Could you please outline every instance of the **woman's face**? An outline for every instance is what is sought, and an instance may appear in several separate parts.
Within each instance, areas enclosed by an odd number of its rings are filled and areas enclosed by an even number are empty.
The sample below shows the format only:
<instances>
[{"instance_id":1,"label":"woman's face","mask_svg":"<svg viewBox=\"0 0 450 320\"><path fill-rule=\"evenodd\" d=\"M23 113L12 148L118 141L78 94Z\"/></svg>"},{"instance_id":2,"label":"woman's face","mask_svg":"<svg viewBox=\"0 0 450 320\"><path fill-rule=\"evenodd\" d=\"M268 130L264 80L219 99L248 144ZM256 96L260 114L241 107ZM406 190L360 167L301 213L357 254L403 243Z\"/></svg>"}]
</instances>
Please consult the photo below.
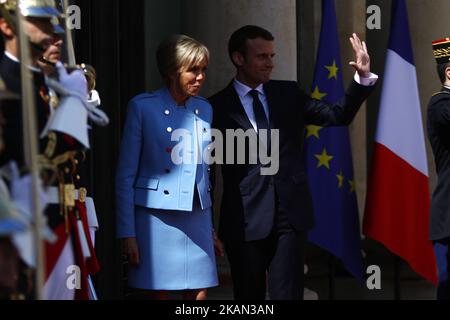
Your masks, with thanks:
<instances>
[{"instance_id":1,"label":"woman's face","mask_svg":"<svg viewBox=\"0 0 450 320\"><path fill-rule=\"evenodd\" d=\"M171 86L174 89L177 100L185 100L190 97L198 95L206 77L206 71L208 63L205 59L199 63L189 68L183 68L182 71L177 74L177 76L171 77L173 85Z\"/></svg>"}]
</instances>

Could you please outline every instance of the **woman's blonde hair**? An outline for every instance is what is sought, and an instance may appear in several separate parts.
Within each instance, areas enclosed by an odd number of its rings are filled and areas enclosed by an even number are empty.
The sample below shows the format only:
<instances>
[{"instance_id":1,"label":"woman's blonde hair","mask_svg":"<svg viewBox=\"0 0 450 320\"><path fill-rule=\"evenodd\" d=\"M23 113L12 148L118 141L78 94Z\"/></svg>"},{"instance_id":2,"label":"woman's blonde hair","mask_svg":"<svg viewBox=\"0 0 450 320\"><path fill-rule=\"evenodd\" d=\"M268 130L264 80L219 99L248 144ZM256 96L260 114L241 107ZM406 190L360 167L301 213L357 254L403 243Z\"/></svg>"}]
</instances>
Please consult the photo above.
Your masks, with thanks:
<instances>
[{"instance_id":1,"label":"woman's blonde hair","mask_svg":"<svg viewBox=\"0 0 450 320\"><path fill-rule=\"evenodd\" d=\"M157 51L157 63L160 74L167 83L169 82L169 75L173 73L177 73L185 71L189 69L193 66L200 63L205 60L209 62L210 53L206 46L194 39L185 35L174 35L160 44Z\"/></svg>"}]
</instances>

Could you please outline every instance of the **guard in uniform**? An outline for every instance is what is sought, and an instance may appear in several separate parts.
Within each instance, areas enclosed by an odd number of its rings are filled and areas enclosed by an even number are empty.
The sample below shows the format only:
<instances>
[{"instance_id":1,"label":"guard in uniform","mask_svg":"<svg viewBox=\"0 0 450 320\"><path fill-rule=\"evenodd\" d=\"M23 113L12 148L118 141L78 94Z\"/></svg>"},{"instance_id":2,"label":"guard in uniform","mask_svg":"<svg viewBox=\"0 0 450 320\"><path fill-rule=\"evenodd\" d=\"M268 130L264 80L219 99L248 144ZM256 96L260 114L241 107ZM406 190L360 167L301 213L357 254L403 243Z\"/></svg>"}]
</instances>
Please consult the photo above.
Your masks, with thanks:
<instances>
[{"instance_id":1,"label":"guard in uniform","mask_svg":"<svg viewBox=\"0 0 450 320\"><path fill-rule=\"evenodd\" d=\"M432 198L430 215L431 219L430 224L430 233L431 239L435 244L435 249L439 267L440 283L437 296L439 300L450 300L449 264L450 260L449 248L450 242L450 37L433 42L434 55L437 62L437 69L442 85L441 90L433 95L429 104L427 115L428 135L433 150L438 178L438 183Z\"/></svg>"},{"instance_id":2,"label":"guard in uniform","mask_svg":"<svg viewBox=\"0 0 450 320\"><path fill-rule=\"evenodd\" d=\"M16 93L20 94L20 62L18 58L18 49L15 45L17 38L15 31L17 1L19 1L22 13L32 28L27 28L32 52L33 74L39 133L41 174L46 190L49 203L45 210L49 225L56 236L56 242L45 242L46 262L46 278L44 290L44 298L63 300L76 298L86 298L87 281L82 278L82 284L76 283L73 288L67 288L67 269L73 265L82 265L89 249L86 232L83 226L82 217L83 213L79 211L76 200L83 200L84 193L77 190L75 184L80 179L78 169L80 160L84 158L84 152L89 146L87 119L92 112L88 100L87 82L82 70L68 72L59 61L55 66L55 78L46 77L38 66L38 62L54 40L55 29L52 20L61 16L55 5L54 0L0 0L1 17L0 27L4 37L6 51L0 66L0 73L5 81L7 88ZM1 165L11 161L16 162L21 170L25 172L23 146L20 142L22 138L22 126L21 103L11 102L6 110L5 141L6 151L0 158ZM49 94L51 88L56 92L58 100L55 108L51 107L56 103ZM32 290L28 290L26 294L28 298L32 298ZM33 33L37 28L39 32Z\"/></svg>"},{"instance_id":3,"label":"guard in uniform","mask_svg":"<svg viewBox=\"0 0 450 320\"><path fill-rule=\"evenodd\" d=\"M98 299L95 290L91 277L99 272L100 268L95 251L95 233L98 228L98 222L93 198L88 196L89 177L87 171L86 151L80 151L75 156L76 170L73 174L72 180L75 187L75 206L78 218L74 222L76 231L73 235L75 259L76 265L80 267L81 275L81 287L75 291L75 299L79 300ZM59 86L57 83L55 90L49 89L50 105L53 110L48 129L53 126L54 130L67 133L71 136L76 137L87 149L89 145L86 127L86 116L79 117L77 108L69 108L64 112L58 112L60 95L57 91ZM104 126L108 125L109 120L106 114L98 108L100 104L100 96L95 89L96 83L96 72L92 66L82 63L76 67L83 72L87 82L88 98L85 106L89 120L96 125ZM60 19L53 18L52 22L54 26L54 41L43 54L39 63L47 77L51 77L55 70L55 66L61 58L61 52L64 48L64 29ZM78 118L81 125L71 130L67 130L67 124ZM61 270L55 273L63 274L65 270Z\"/></svg>"},{"instance_id":4,"label":"guard in uniform","mask_svg":"<svg viewBox=\"0 0 450 320\"><path fill-rule=\"evenodd\" d=\"M76 189L76 206L80 214L82 224L79 229L83 228L84 234L80 234L80 239L85 238L84 244L85 250L79 252L80 256L77 256L77 264L80 268L82 272L82 279L85 285L89 290L82 289L77 291L76 297L80 299L96 299L96 295L94 287L90 277L99 272L100 268L94 248L95 246L95 234L99 226L98 222L93 198L88 196L88 191L90 184L87 167L88 163L85 152L81 152L77 155L78 167L78 173L74 182ZM60 20L53 18L52 22L55 28L54 41L43 54L39 62L39 65L46 76L51 76L54 71L56 63L61 60L62 54L64 47L64 34L65 32ZM109 122L108 117L98 108L101 102L99 93L95 90L96 84L96 70L91 66L84 63L78 66L84 73L88 84L88 91L89 95L88 102L91 111L88 116L93 123L102 126L106 126ZM49 91L52 110L57 110L59 98L58 94L53 90Z\"/></svg>"}]
</instances>

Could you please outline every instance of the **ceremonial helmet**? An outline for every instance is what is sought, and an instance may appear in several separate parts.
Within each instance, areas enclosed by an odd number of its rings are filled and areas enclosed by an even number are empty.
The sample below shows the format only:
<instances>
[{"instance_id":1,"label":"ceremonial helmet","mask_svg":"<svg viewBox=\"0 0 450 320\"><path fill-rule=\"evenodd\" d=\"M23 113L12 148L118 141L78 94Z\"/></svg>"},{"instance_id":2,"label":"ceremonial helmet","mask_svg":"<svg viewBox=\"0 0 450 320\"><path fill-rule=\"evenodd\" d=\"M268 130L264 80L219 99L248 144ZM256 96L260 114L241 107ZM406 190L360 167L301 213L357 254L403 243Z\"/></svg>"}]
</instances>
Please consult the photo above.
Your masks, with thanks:
<instances>
[{"instance_id":1,"label":"ceremonial helmet","mask_svg":"<svg viewBox=\"0 0 450 320\"><path fill-rule=\"evenodd\" d=\"M54 28L54 32L55 34L63 36L65 34L65 30L64 29L61 25L60 20L58 17L54 16L51 18L51 22Z\"/></svg>"},{"instance_id":2,"label":"ceremonial helmet","mask_svg":"<svg viewBox=\"0 0 450 320\"><path fill-rule=\"evenodd\" d=\"M4 10L10 13L15 13L18 4L20 9L23 16L28 17L49 18L62 16L56 7L55 0L0 0L0 4L3 13Z\"/></svg>"},{"instance_id":3,"label":"ceremonial helmet","mask_svg":"<svg viewBox=\"0 0 450 320\"><path fill-rule=\"evenodd\" d=\"M0 0L0 15L5 18L5 19L12 28L15 28L17 16L16 15L17 6L19 7L22 14L25 17L47 18L51 19L54 17L61 17L61 12L57 8L54 0Z\"/></svg>"}]
</instances>

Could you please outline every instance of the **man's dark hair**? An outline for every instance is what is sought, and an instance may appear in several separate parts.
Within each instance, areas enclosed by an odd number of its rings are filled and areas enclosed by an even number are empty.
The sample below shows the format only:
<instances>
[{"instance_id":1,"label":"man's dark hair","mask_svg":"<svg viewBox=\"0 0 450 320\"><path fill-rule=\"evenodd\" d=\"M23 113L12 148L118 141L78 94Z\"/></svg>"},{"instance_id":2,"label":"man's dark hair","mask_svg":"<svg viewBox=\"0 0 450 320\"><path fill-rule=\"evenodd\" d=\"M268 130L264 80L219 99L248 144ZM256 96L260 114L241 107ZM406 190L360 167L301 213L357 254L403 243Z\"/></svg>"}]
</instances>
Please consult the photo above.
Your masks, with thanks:
<instances>
[{"instance_id":1,"label":"man's dark hair","mask_svg":"<svg viewBox=\"0 0 450 320\"><path fill-rule=\"evenodd\" d=\"M448 63L444 63L437 65L437 70L439 77L441 81L441 83L445 83L445 82L447 79L445 72L447 68L450 68L450 62Z\"/></svg>"},{"instance_id":2,"label":"man's dark hair","mask_svg":"<svg viewBox=\"0 0 450 320\"><path fill-rule=\"evenodd\" d=\"M228 48L229 54L231 61L235 64L233 60L232 56L234 52L240 52L245 58L246 54L247 45L246 47L247 40L251 40L259 38L269 41L274 41L274 36L270 32L260 27L251 25L247 25L239 29L233 33L229 41Z\"/></svg>"}]
</instances>

